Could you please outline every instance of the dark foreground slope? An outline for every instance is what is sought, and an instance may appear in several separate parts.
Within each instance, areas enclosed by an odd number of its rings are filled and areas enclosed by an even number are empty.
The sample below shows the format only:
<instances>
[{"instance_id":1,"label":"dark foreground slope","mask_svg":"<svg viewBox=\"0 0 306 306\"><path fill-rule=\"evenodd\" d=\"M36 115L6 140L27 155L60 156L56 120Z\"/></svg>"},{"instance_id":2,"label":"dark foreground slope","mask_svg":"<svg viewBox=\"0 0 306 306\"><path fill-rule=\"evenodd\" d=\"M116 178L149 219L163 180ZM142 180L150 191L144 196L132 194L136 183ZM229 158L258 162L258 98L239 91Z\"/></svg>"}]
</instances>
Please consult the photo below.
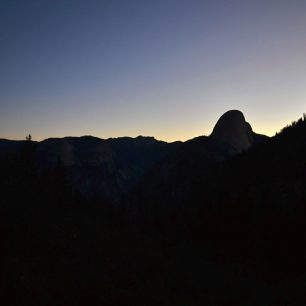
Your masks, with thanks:
<instances>
[{"instance_id":1,"label":"dark foreground slope","mask_svg":"<svg viewBox=\"0 0 306 306\"><path fill-rule=\"evenodd\" d=\"M202 223L199 226L199 234L217 240L222 241L225 255L231 252L241 256L280 277L291 275L304 275L306 268L305 262L306 252L305 244L306 230L305 223L306 213L306 123L305 118L289 126L269 141L257 146L241 155L235 157L224 163L213 173L209 177L205 178L195 187L192 195L193 199L193 205L197 206L198 215Z\"/></svg>"},{"instance_id":2,"label":"dark foreground slope","mask_svg":"<svg viewBox=\"0 0 306 306\"><path fill-rule=\"evenodd\" d=\"M148 178L138 190L140 220L145 220L143 226L155 229L158 233L168 233L172 237L185 236L189 238L203 240L210 244L218 254L225 257L232 256L276 277L299 275L306 273L306 266L304 262L306 255L305 239L306 235L305 219L306 215L306 119L300 119L274 137L258 144L239 154L231 154L226 157L215 153L227 151L221 150L220 143L207 145L204 149L213 148L213 154L208 167L207 151L202 151L198 156L191 153L198 147L190 142L191 151L186 146L174 153L163 163L159 176ZM211 139L201 139L199 143L210 140ZM188 154L178 153L188 151ZM168 174L165 180L164 173Z\"/></svg>"},{"instance_id":3,"label":"dark foreground slope","mask_svg":"<svg viewBox=\"0 0 306 306\"><path fill-rule=\"evenodd\" d=\"M274 277L282 279L300 277L306 273L305 259L306 255L305 239L306 235L306 157L306 122L304 118L286 128L278 135L222 162L216 163L207 172L201 171L202 167L199 163L191 176L184 177L185 182L193 179L189 189L184 189L177 182L172 180L169 188L173 188L170 194L181 193L179 207L174 196L168 196L168 191L162 190L158 196L148 192L152 187L149 182L149 187L144 186L141 201L144 207L148 207L150 213L143 213L151 227L155 228L157 232L170 232L173 237L182 235L187 237L206 241L221 258L236 258L252 266L256 270ZM182 172L185 166L177 166L176 173ZM147 212L143 207L142 211Z\"/></svg>"}]
</instances>

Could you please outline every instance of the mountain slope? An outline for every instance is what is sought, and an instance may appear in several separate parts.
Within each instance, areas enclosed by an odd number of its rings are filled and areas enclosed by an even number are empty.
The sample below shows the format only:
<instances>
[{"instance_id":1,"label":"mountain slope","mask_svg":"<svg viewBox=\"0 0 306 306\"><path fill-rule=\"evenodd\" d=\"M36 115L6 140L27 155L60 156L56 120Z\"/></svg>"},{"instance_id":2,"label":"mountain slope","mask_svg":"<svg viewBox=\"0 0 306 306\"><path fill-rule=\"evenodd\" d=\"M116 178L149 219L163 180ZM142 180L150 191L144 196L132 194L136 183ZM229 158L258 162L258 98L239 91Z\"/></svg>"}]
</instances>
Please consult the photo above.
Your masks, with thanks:
<instances>
[{"instance_id":1,"label":"mountain slope","mask_svg":"<svg viewBox=\"0 0 306 306\"><path fill-rule=\"evenodd\" d=\"M268 137L254 133L241 112L234 110L226 113L219 119L213 131L212 135L208 137L202 136L191 140L184 143L181 147L159 163L145 178L138 187L136 193L140 194L138 202L138 206L144 205L148 211L146 215L155 214L161 214L161 212L171 215L175 212L173 210L181 209L181 205L187 202L190 195L195 185L208 175L213 168L218 164L256 144L268 139Z\"/></svg>"},{"instance_id":2,"label":"mountain slope","mask_svg":"<svg viewBox=\"0 0 306 306\"><path fill-rule=\"evenodd\" d=\"M306 233L305 221L306 214L306 123L305 117L289 126L270 140L256 146L249 150L226 161L207 176L202 178L189 194L190 211L196 212L188 225L194 228L194 235L211 241L215 248L219 249L220 253L243 258L255 267L269 273L277 278L288 277L288 275L301 275L306 272L305 258L306 254L306 249L304 241Z\"/></svg>"}]
</instances>

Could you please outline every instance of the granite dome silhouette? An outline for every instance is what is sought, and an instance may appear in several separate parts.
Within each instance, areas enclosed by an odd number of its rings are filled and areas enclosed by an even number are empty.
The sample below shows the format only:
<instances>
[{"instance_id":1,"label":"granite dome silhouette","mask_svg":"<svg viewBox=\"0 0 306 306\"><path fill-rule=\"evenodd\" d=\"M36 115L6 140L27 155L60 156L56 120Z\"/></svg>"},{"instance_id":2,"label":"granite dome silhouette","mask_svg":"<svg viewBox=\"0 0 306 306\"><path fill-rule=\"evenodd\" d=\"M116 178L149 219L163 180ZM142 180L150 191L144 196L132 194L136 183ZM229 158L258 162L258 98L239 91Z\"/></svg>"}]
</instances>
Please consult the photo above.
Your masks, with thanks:
<instances>
[{"instance_id":1,"label":"granite dome silhouette","mask_svg":"<svg viewBox=\"0 0 306 306\"><path fill-rule=\"evenodd\" d=\"M262 138L262 135L257 134L253 132L251 125L246 121L244 116L242 112L238 110L230 110L225 113L220 117L215 126L211 135L211 137L218 140L228 144L233 147L236 151L240 152L249 149L253 145L258 142L258 138Z\"/></svg>"}]
</instances>

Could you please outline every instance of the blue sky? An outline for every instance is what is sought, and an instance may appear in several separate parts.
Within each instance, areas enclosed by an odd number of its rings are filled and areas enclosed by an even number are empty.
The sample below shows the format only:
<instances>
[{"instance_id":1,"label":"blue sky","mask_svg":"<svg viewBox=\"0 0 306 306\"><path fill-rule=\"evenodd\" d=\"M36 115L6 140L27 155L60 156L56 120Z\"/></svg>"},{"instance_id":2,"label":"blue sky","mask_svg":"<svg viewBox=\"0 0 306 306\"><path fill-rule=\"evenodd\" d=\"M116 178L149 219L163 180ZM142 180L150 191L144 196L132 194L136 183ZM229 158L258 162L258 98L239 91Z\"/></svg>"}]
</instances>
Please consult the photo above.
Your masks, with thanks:
<instances>
[{"instance_id":1,"label":"blue sky","mask_svg":"<svg viewBox=\"0 0 306 306\"><path fill-rule=\"evenodd\" d=\"M229 109L240 109L257 132L272 135L285 125L298 118L306 111L306 1L296 0L139 0L79 1L35 0L21 1L8 0L0 2L0 138L22 139L30 132L37 141L49 137L92 135L104 138L112 137L146 135L169 141L189 139L196 136L209 134L219 116Z\"/></svg>"}]
</instances>

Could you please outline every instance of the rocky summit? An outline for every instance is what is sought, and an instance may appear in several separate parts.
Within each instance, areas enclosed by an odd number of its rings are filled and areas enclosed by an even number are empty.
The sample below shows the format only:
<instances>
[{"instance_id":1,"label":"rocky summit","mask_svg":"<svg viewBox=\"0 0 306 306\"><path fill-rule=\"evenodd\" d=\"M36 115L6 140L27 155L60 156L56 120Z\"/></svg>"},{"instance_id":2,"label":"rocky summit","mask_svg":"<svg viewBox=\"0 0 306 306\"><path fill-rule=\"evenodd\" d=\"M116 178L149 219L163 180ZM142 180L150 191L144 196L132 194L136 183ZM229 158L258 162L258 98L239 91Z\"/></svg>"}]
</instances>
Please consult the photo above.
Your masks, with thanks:
<instances>
[{"instance_id":1,"label":"rocky summit","mask_svg":"<svg viewBox=\"0 0 306 306\"><path fill-rule=\"evenodd\" d=\"M237 110L230 110L221 116L217 122L212 132L211 137L218 140L228 144L232 147L238 152L244 151L250 148L251 146L259 141L259 138L265 137L265 136L254 133L250 124L246 121L244 116L242 112Z\"/></svg>"}]
</instances>

